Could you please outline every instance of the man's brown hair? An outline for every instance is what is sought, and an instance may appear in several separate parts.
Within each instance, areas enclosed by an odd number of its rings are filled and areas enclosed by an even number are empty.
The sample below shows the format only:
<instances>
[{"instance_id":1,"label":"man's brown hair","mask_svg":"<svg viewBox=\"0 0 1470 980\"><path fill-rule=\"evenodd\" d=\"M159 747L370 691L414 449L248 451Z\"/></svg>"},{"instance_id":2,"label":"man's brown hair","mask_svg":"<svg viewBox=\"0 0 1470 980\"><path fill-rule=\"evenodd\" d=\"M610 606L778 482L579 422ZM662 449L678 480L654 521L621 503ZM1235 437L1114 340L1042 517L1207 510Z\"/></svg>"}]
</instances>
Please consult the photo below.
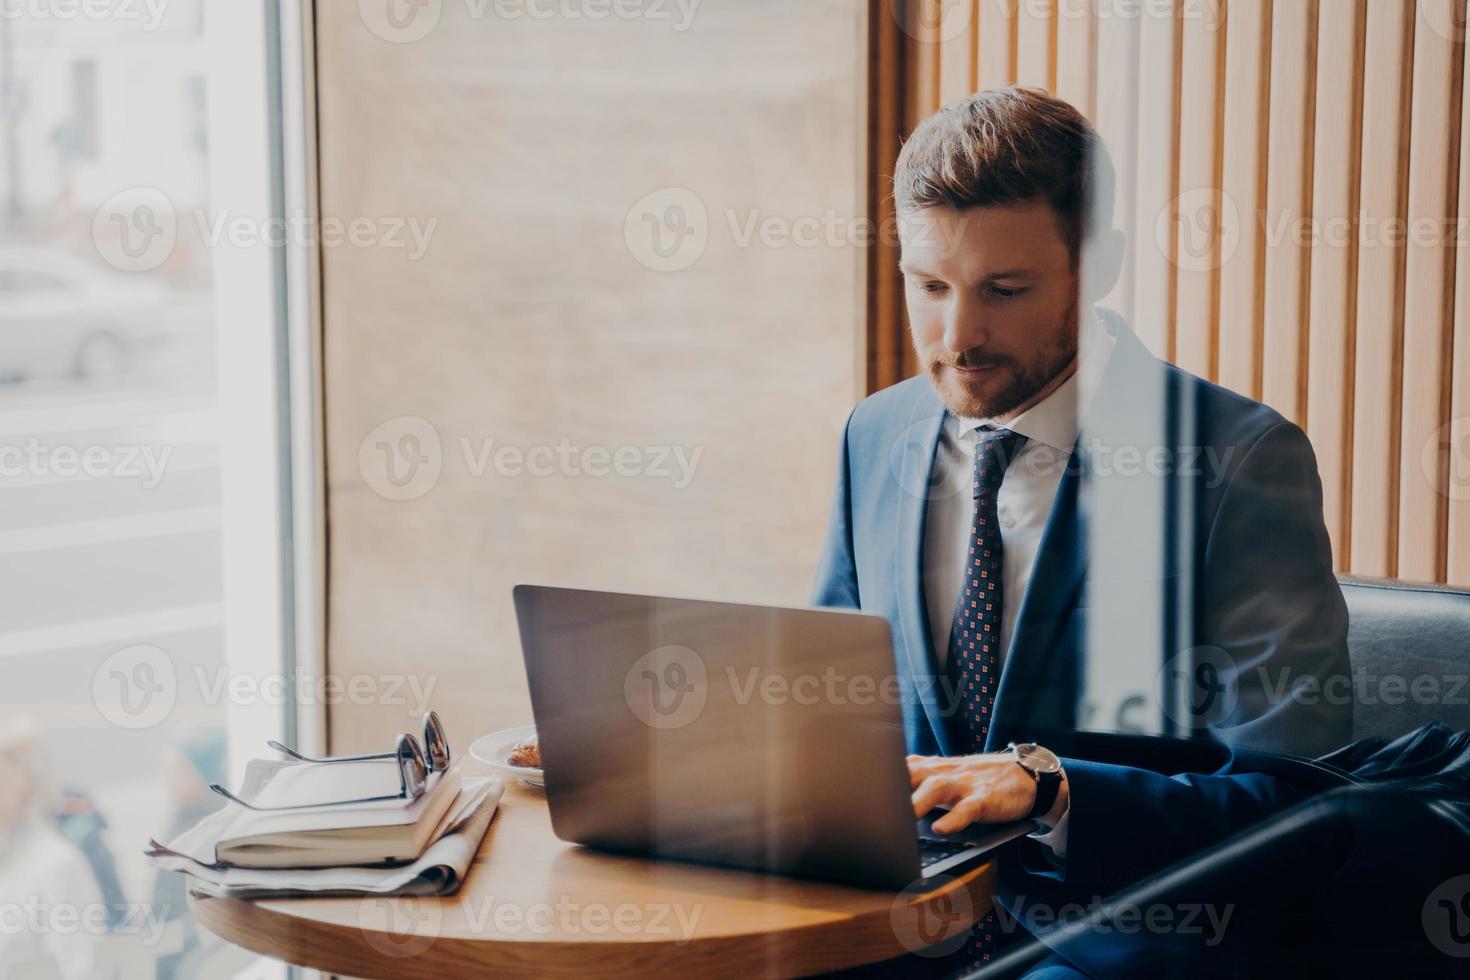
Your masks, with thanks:
<instances>
[{"instance_id":1,"label":"man's brown hair","mask_svg":"<svg viewBox=\"0 0 1470 980\"><path fill-rule=\"evenodd\" d=\"M919 125L899 153L894 180L895 205L901 213L938 205L959 209L1045 200L1052 206L1075 263L1088 236L1112 227L1113 168L1097 132L1077 108L1040 90L1013 86L982 91L947 105Z\"/></svg>"}]
</instances>

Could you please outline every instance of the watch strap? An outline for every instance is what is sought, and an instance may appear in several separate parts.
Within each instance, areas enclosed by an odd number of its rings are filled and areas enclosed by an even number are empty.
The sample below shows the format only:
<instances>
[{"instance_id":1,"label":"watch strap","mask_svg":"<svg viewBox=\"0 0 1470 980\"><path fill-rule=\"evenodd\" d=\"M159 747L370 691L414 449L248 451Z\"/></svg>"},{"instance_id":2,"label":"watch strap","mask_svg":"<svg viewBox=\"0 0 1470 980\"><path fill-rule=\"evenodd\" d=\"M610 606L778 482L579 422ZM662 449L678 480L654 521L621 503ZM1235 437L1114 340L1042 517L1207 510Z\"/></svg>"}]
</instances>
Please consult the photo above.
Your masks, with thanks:
<instances>
[{"instance_id":1,"label":"watch strap","mask_svg":"<svg viewBox=\"0 0 1470 980\"><path fill-rule=\"evenodd\" d=\"M1033 773L1037 780L1035 802L1029 816L1034 819L1043 816L1050 811L1056 800L1061 786L1061 772L1055 773Z\"/></svg>"}]
</instances>

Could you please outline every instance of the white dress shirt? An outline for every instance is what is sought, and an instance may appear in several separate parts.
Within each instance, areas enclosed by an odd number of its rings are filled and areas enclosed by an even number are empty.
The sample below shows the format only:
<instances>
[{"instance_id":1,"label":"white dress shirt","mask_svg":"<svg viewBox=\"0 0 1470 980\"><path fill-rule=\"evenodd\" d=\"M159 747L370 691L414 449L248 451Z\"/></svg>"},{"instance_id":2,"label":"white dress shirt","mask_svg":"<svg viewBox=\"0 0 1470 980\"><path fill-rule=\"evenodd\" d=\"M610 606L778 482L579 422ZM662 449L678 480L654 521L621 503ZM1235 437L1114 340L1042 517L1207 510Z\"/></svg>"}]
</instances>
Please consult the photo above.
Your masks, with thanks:
<instances>
[{"instance_id":1,"label":"white dress shirt","mask_svg":"<svg viewBox=\"0 0 1470 980\"><path fill-rule=\"evenodd\" d=\"M945 414L930 485L936 488L927 505L924 530L923 581L932 636L941 672L947 660L950 632L961 587L974 504L970 492L979 427L986 425L1009 429L1027 438L1004 473L997 500L1003 555L1002 571L1003 603L1000 636L1000 663L1008 654L1013 627L1030 579L1039 547L1063 473L1078 436L1082 416L1094 396L1116 341L1101 323L1091 309L1079 323L1079 368L1051 393L1007 423ZM1038 838L1060 857L1065 855L1066 813L1051 833Z\"/></svg>"}]
</instances>

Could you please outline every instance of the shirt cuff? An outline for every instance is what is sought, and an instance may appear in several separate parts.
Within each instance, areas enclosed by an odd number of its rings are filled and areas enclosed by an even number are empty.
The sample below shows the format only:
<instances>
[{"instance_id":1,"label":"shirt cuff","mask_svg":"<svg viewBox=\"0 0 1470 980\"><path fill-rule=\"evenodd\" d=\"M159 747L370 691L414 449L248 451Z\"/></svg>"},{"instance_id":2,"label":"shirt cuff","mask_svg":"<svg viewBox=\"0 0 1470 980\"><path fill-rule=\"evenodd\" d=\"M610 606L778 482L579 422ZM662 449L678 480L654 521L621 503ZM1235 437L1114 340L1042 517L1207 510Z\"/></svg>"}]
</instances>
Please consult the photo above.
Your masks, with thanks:
<instances>
[{"instance_id":1,"label":"shirt cuff","mask_svg":"<svg viewBox=\"0 0 1470 980\"><path fill-rule=\"evenodd\" d=\"M1053 863L1058 865L1065 860L1067 848L1067 830L1070 814L1070 797L1063 813L1054 827L1049 831L1042 829L1027 835L1044 847Z\"/></svg>"}]
</instances>

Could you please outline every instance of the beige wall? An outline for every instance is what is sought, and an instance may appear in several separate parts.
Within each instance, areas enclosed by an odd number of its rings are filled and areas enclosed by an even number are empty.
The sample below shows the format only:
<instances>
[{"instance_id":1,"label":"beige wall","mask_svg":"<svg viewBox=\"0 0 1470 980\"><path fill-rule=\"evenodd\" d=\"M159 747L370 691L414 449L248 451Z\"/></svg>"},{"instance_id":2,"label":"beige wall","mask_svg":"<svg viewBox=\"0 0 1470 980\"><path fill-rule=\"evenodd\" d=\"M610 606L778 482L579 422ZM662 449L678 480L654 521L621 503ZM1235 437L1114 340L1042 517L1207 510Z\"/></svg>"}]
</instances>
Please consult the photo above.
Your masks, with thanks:
<instances>
[{"instance_id":1,"label":"beige wall","mask_svg":"<svg viewBox=\"0 0 1470 980\"><path fill-rule=\"evenodd\" d=\"M923 15L906 48L908 124L975 89L1016 82L1046 87L1088 112L1104 135L1120 175L1118 215L1131 244L1121 283L1109 299L1160 357L1271 405L1305 428L1316 449L1324 484L1326 516L1340 570L1470 586L1470 145L1463 92L1466 0L972 0L967 3L913 0ZM891 300L874 345L903 330L897 304ZM894 377L914 371L911 360L892 369Z\"/></svg>"},{"instance_id":2,"label":"beige wall","mask_svg":"<svg viewBox=\"0 0 1470 980\"><path fill-rule=\"evenodd\" d=\"M323 250L329 555L329 668L338 675L391 675L412 667L462 746L471 735L530 720L509 589L521 580L799 604L806 598L823 528L843 418L864 388L864 256L843 229L865 211L867 4L858 0L703 0L686 30L675 21L495 18L496 6L445 1L439 21L418 41L385 41L360 20L357 3L317 4L321 202L323 216L437 221L422 258L400 248L334 246ZM480 477L471 468L488 439L491 447L674 447L700 456L687 488L670 476L497 475L494 455ZM680 271L655 271L639 199L665 188L686 188L707 212L702 221L689 194L666 191L643 210L675 220L674 203L707 239L697 261ZM333 750L378 743L411 722L412 705L365 707L347 703L329 715ZM738 243L752 219L782 226L806 218L793 231L817 233L817 244ZM402 488L386 478L387 451L407 478L404 450L427 461Z\"/></svg>"}]
</instances>

